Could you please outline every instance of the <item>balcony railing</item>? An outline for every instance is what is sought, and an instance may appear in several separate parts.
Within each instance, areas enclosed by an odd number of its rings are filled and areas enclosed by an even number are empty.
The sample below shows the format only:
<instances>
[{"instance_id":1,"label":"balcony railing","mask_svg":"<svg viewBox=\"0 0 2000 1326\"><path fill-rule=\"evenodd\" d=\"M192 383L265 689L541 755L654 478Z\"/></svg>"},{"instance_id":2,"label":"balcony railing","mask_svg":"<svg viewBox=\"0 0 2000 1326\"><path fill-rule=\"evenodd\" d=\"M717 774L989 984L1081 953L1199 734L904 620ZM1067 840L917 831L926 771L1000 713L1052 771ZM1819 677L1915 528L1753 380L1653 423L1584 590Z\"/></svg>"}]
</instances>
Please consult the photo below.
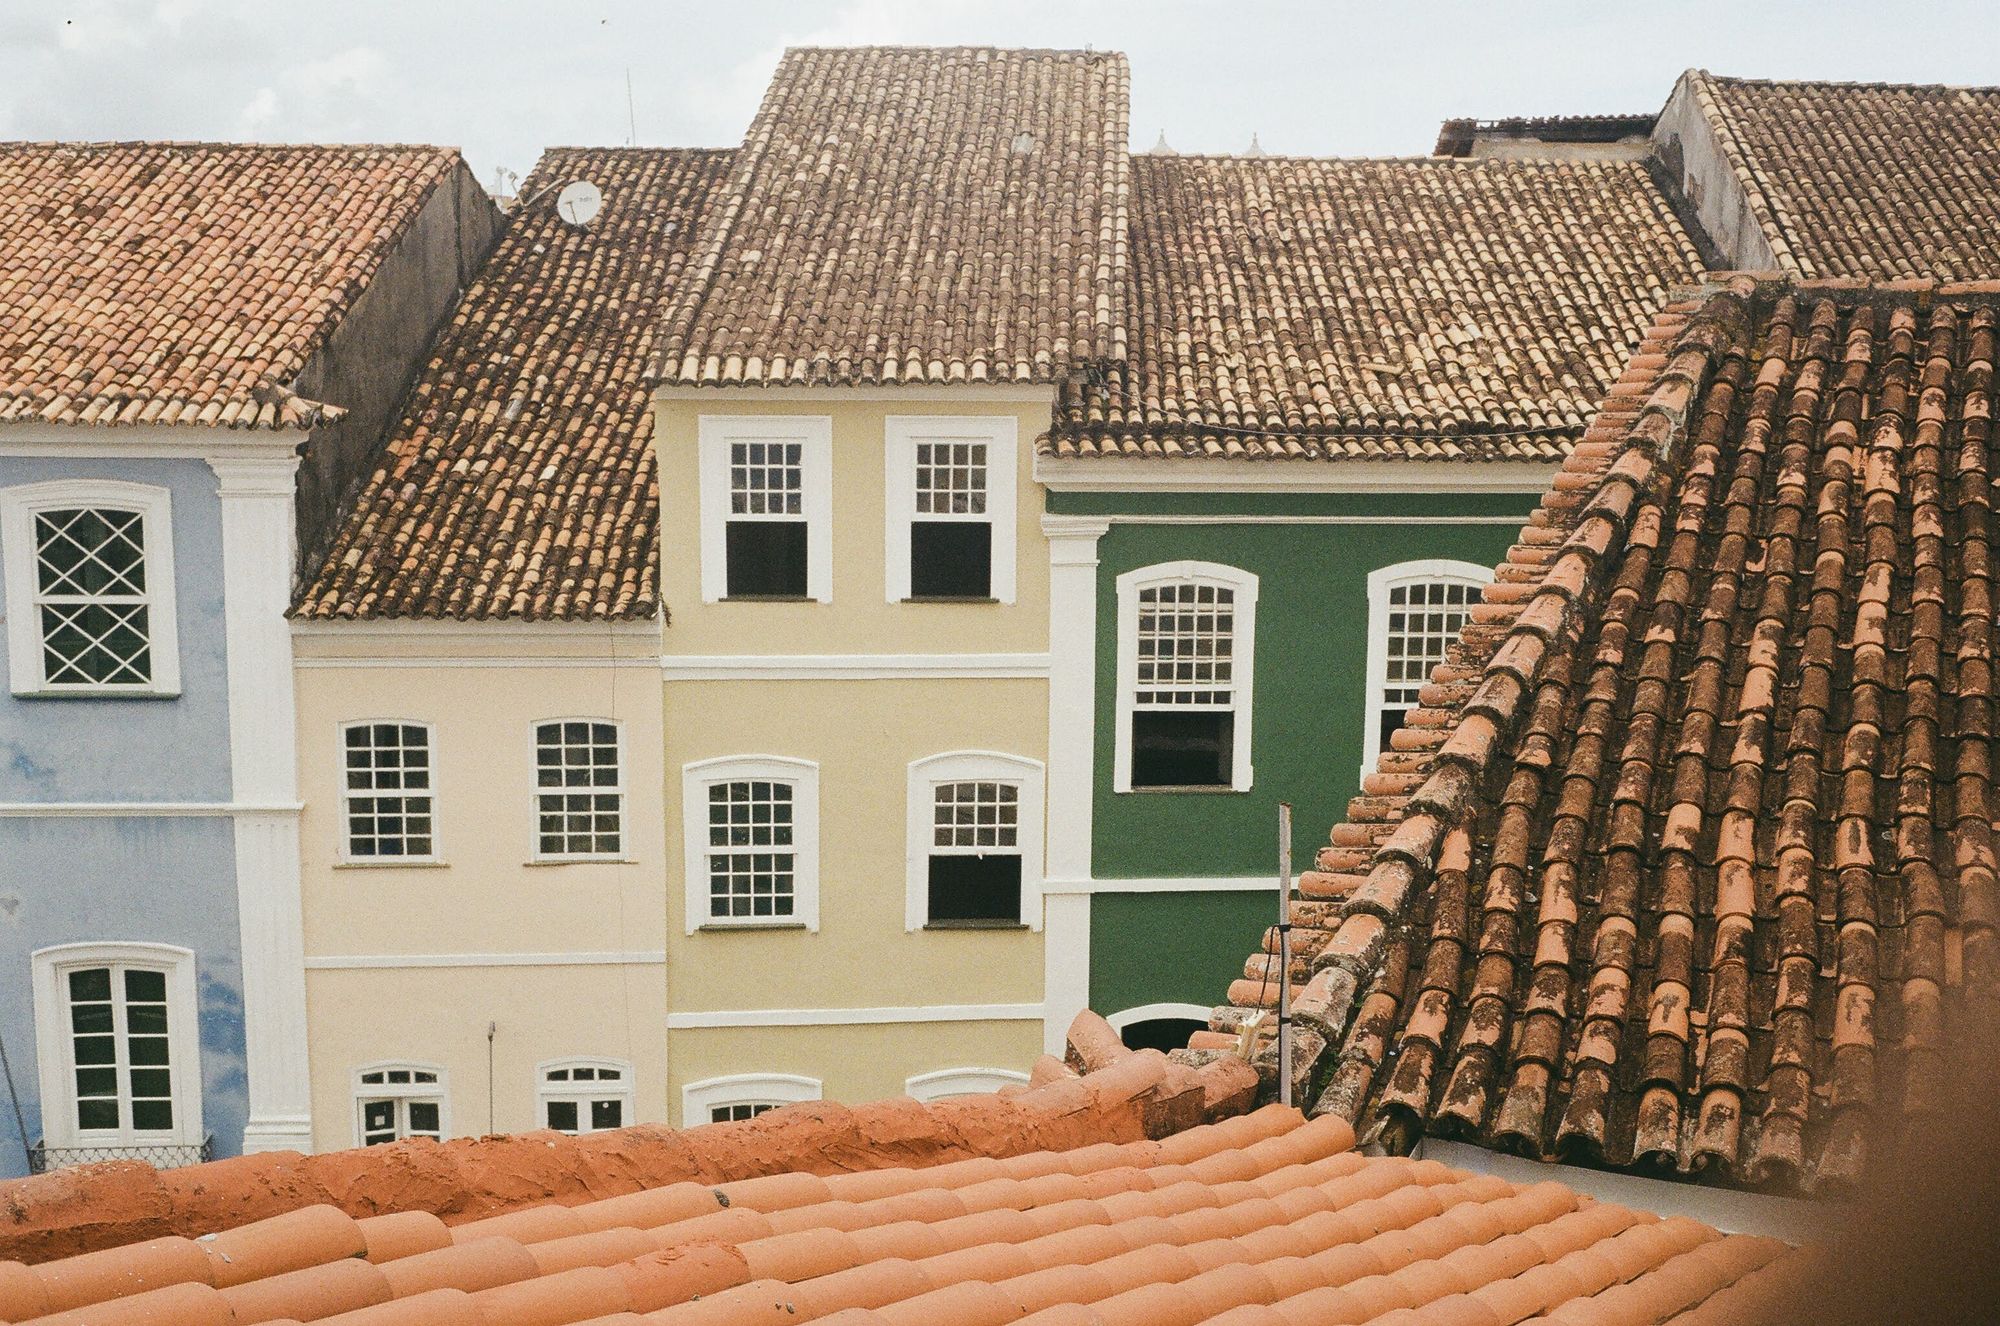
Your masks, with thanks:
<instances>
[{"instance_id":1,"label":"balcony railing","mask_svg":"<svg viewBox=\"0 0 2000 1326\"><path fill-rule=\"evenodd\" d=\"M30 1174L39 1174L80 1164L119 1160L136 1160L148 1162L158 1168L173 1168L209 1161L213 1156L213 1136L208 1134L197 1144L67 1146L53 1148L38 1140L28 1151Z\"/></svg>"}]
</instances>

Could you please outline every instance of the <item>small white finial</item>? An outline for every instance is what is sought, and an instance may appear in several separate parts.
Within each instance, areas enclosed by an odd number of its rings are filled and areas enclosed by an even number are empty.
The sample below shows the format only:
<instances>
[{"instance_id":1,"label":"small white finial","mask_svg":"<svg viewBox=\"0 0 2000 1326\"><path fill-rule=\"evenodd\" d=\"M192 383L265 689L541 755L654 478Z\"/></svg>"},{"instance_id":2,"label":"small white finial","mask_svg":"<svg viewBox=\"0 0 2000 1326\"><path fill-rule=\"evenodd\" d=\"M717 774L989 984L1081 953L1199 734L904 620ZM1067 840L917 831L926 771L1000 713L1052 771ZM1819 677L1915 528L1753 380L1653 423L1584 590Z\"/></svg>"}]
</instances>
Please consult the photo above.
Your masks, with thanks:
<instances>
[{"instance_id":1,"label":"small white finial","mask_svg":"<svg viewBox=\"0 0 2000 1326\"><path fill-rule=\"evenodd\" d=\"M1249 147L1241 155L1247 158L1261 158L1266 154L1261 146L1258 134L1254 131Z\"/></svg>"},{"instance_id":2,"label":"small white finial","mask_svg":"<svg viewBox=\"0 0 2000 1326\"><path fill-rule=\"evenodd\" d=\"M1161 131L1156 142L1148 151L1148 155L1161 156L1169 156L1178 155L1166 140L1163 129Z\"/></svg>"}]
</instances>

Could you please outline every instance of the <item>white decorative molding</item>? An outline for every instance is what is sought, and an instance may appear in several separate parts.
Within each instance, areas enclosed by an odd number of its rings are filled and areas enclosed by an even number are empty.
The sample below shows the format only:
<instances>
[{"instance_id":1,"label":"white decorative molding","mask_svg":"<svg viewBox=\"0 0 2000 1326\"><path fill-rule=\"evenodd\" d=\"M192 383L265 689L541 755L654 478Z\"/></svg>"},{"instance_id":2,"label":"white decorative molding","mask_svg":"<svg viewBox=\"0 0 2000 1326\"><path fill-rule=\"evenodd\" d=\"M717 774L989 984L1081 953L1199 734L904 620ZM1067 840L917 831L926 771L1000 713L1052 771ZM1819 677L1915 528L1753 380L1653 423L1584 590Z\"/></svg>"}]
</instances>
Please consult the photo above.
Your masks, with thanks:
<instances>
[{"instance_id":1,"label":"white decorative molding","mask_svg":"<svg viewBox=\"0 0 2000 1326\"><path fill-rule=\"evenodd\" d=\"M885 600L900 604L911 596L911 526L916 517L917 446L924 442L973 442L986 446L986 509L983 522L990 526L990 597L1003 605L1016 601L1016 503L1019 420L1011 415L953 416L894 415L886 418L884 450L885 476Z\"/></svg>"},{"instance_id":2,"label":"white decorative molding","mask_svg":"<svg viewBox=\"0 0 2000 1326\"><path fill-rule=\"evenodd\" d=\"M831 417L826 415L745 415L700 415L697 430L700 580L703 602L714 603L727 599L727 526L731 518L731 445L738 441L797 443L801 456L801 515L807 526L806 597L823 604L832 602L832 479L833 471Z\"/></svg>"},{"instance_id":3,"label":"white decorative molding","mask_svg":"<svg viewBox=\"0 0 2000 1326\"><path fill-rule=\"evenodd\" d=\"M1546 492L1560 462L1378 460L1374 461L1252 461L1084 459L1054 459L1037 456L1033 476L1047 489L1059 492L1124 492L1441 493L1505 493L1538 496Z\"/></svg>"},{"instance_id":4,"label":"white decorative molding","mask_svg":"<svg viewBox=\"0 0 2000 1326\"><path fill-rule=\"evenodd\" d=\"M1069 1024L1090 1002L1090 902L1088 897L1055 894L1046 884L1047 879L1086 879L1091 877L1095 751L1095 681L1098 543L1111 526L1102 518L1046 515L1041 519L1049 555L1049 701L1047 842L1044 893L1044 1047L1048 1052L1062 1054Z\"/></svg>"},{"instance_id":5,"label":"white decorative molding","mask_svg":"<svg viewBox=\"0 0 2000 1326\"><path fill-rule=\"evenodd\" d=\"M1122 877L1045 880L1043 886L1044 896L1073 895L1227 892L1277 891L1275 876L1254 876L1144 877Z\"/></svg>"},{"instance_id":6,"label":"white decorative molding","mask_svg":"<svg viewBox=\"0 0 2000 1326\"><path fill-rule=\"evenodd\" d=\"M1497 526L1517 530L1529 519L1525 513L1512 515L1490 515L1486 514L1444 515L1230 514L1226 513L1208 514L1177 513L1173 514L1107 514L1101 518L1113 525L1158 526L1226 526L1249 525L1310 526Z\"/></svg>"},{"instance_id":7,"label":"white decorative molding","mask_svg":"<svg viewBox=\"0 0 2000 1326\"><path fill-rule=\"evenodd\" d=\"M238 815L299 815L304 805L298 801L262 803L232 801L228 802L0 802L0 818L71 817L132 818L223 817Z\"/></svg>"},{"instance_id":8,"label":"white decorative molding","mask_svg":"<svg viewBox=\"0 0 2000 1326\"><path fill-rule=\"evenodd\" d=\"M289 431L277 433L268 430L176 425L63 425L13 422L0 424L0 457L51 457L131 460L135 458L208 460L213 457L267 458L279 461L295 455L299 434Z\"/></svg>"},{"instance_id":9,"label":"white decorative molding","mask_svg":"<svg viewBox=\"0 0 2000 1326\"><path fill-rule=\"evenodd\" d=\"M365 1101L395 1100L398 1106L395 1129L399 1137L405 1135L407 1101L436 1101L438 1108L438 1141L451 1138L451 1101L448 1070L439 1064L420 1061L392 1060L367 1063L354 1069L350 1078L352 1094L355 1148L366 1146L364 1108ZM397 1071L431 1074L435 1080L424 1082L366 1084L361 1081L364 1074Z\"/></svg>"},{"instance_id":10,"label":"white decorative molding","mask_svg":"<svg viewBox=\"0 0 2000 1326\"><path fill-rule=\"evenodd\" d=\"M822 1084L820 1079L800 1075L769 1073L744 1073L708 1078L685 1084L682 1089L682 1128L710 1123L710 1111L716 1108L736 1105L773 1106L822 1100Z\"/></svg>"},{"instance_id":11,"label":"white decorative molding","mask_svg":"<svg viewBox=\"0 0 2000 1326\"><path fill-rule=\"evenodd\" d=\"M90 942L59 945L36 950L30 957L33 1008L44 1141L52 1147L142 1145L196 1145L204 1139L202 1108L203 1087L195 952L170 944L131 942ZM80 1130L77 1120L73 1034L64 982L69 970L105 965L164 972L168 1013L168 1051L174 1127L160 1131L141 1131L125 1125L113 1130ZM128 1089L122 1079L116 1090L121 1101L129 1101ZM127 1033L121 1026L112 1033L121 1040Z\"/></svg>"},{"instance_id":12,"label":"white decorative molding","mask_svg":"<svg viewBox=\"0 0 2000 1326\"><path fill-rule=\"evenodd\" d=\"M290 621L289 627L294 637L332 637L344 639L402 639L449 638L527 644L574 639L659 641L664 625L658 618L626 621L602 621L584 620L557 621L414 619L303 619Z\"/></svg>"},{"instance_id":13,"label":"white decorative molding","mask_svg":"<svg viewBox=\"0 0 2000 1326\"><path fill-rule=\"evenodd\" d=\"M1014 785L1018 790L1017 850L1020 857L1020 920L1035 932L1042 928L1042 884L1044 849L1045 766L1039 760L991 751L944 752L910 762L906 774L906 932L921 930L928 924L929 862L933 844L935 788L946 782L987 781Z\"/></svg>"},{"instance_id":14,"label":"white decorative molding","mask_svg":"<svg viewBox=\"0 0 2000 1326\"><path fill-rule=\"evenodd\" d=\"M306 970L376 970L444 968L604 966L657 966L666 964L667 956L663 950L636 950L632 951L510 952L485 952L433 954L323 955L307 956L302 962Z\"/></svg>"},{"instance_id":15,"label":"white decorative molding","mask_svg":"<svg viewBox=\"0 0 2000 1326\"><path fill-rule=\"evenodd\" d=\"M296 454L210 456L207 463L217 476L221 510L233 798L242 801L286 804L299 801L292 638L287 618L294 558ZM290 814L238 814L234 819L249 1106L243 1151L311 1150L311 1097L305 981L299 819Z\"/></svg>"},{"instance_id":16,"label":"white decorative molding","mask_svg":"<svg viewBox=\"0 0 2000 1326\"><path fill-rule=\"evenodd\" d=\"M839 1026L1000 1021L1040 1021L1045 1012L1042 1004L983 1004L804 1009L762 1009L670 1012L665 1020L669 1030L794 1026Z\"/></svg>"},{"instance_id":17,"label":"white decorative molding","mask_svg":"<svg viewBox=\"0 0 2000 1326\"><path fill-rule=\"evenodd\" d=\"M1225 589L1233 594L1229 692L1233 747L1228 791L1246 792L1255 784L1252 755L1258 578L1254 573L1219 563L1183 559L1136 568L1117 576L1116 702L1114 719L1113 790L1119 794L1132 792L1132 735L1139 661L1138 638L1141 592L1148 588L1191 583ZM1205 712L1223 711L1218 704Z\"/></svg>"},{"instance_id":18,"label":"white decorative molding","mask_svg":"<svg viewBox=\"0 0 2000 1326\"><path fill-rule=\"evenodd\" d=\"M921 678L944 679L983 679L1040 678L1049 676L1051 655L1045 653L991 654L834 655L663 655L659 664L667 681L775 680L875 680Z\"/></svg>"},{"instance_id":19,"label":"white decorative molding","mask_svg":"<svg viewBox=\"0 0 2000 1326\"><path fill-rule=\"evenodd\" d=\"M1026 1085L1030 1079L1028 1073L1004 1069L967 1067L941 1070L910 1076L905 1083L905 1093L917 1100L926 1102L966 1095L989 1094L1011 1085Z\"/></svg>"},{"instance_id":20,"label":"white decorative molding","mask_svg":"<svg viewBox=\"0 0 2000 1326\"><path fill-rule=\"evenodd\" d=\"M1213 1010L1208 1006L1175 1002L1161 1002L1137 1006L1107 1015L1105 1020L1115 1030L1122 1032L1131 1025L1166 1018L1192 1020L1206 1024Z\"/></svg>"},{"instance_id":21,"label":"white decorative molding","mask_svg":"<svg viewBox=\"0 0 2000 1326\"><path fill-rule=\"evenodd\" d=\"M594 1056L574 1056L538 1062L534 1070L536 1086L536 1128L553 1127L548 1120L548 1106L553 1102L568 1102L576 1104L577 1124L574 1134L581 1135L599 1130L591 1123L591 1107L594 1102L617 1101L620 1106L620 1122L612 1126L622 1127L634 1123L635 1068L631 1060ZM616 1074L608 1079L600 1076L587 1080L551 1080L550 1073L571 1072L578 1069L592 1069Z\"/></svg>"},{"instance_id":22,"label":"white decorative molding","mask_svg":"<svg viewBox=\"0 0 2000 1326\"><path fill-rule=\"evenodd\" d=\"M399 669L429 671L479 669L656 669L660 666L657 652L640 657L554 655L534 656L462 656L382 655L354 656L322 655L296 659L294 666L299 669Z\"/></svg>"}]
</instances>

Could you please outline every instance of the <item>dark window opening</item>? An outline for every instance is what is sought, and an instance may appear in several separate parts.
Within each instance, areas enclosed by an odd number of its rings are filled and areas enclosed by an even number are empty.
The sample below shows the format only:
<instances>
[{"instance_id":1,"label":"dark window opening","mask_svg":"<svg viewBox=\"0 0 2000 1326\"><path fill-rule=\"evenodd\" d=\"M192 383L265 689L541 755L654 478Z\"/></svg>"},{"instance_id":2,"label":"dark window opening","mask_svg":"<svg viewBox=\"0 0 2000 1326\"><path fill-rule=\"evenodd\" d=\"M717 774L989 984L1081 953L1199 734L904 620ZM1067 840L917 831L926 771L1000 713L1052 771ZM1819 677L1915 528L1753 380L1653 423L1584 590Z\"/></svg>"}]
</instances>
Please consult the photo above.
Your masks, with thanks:
<instances>
[{"instance_id":1,"label":"dark window opening","mask_svg":"<svg viewBox=\"0 0 2000 1326\"><path fill-rule=\"evenodd\" d=\"M1121 1032L1121 1038L1128 1047L1135 1050L1154 1049L1164 1052L1186 1048L1190 1037L1194 1032L1206 1029L1206 1023L1190 1018L1163 1017L1129 1023Z\"/></svg>"},{"instance_id":2,"label":"dark window opening","mask_svg":"<svg viewBox=\"0 0 2000 1326\"><path fill-rule=\"evenodd\" d=\"M930 856L928 884L929 917L932 924L958 922L998 922L1018 925L1021 920L1021 857L1017 854L957 854Z\"/></svg>"},{"instance_id":3,"label":"dark window opening","mask_svg":"<svg viewBox=\"0 0 2000 1326\"><path fill-rule=\"evenodd\" d=\"M916 521L911 524L911 597L989 599L991 595L992 527L986 521Z\"/></svg>"},{"instance_id":4,"label":"dark window opening","mask_svg":"<svg viewBox=\"0 0 2000 1326\"><path fill-rule=\"evenodd\" d=\"M727 597L773 597L802 598L807 597L807 523L799 520L730 520L726 526Z\"/></svg>"},{"instance_id":5,"label":"dark window opening","mask_svg":"<svg viewBox=\"0 0 2000 1326\"><path fill-rule=\"evenodd\" d=\"M1379 738L1379 749L1385 752L1391 750L1391 735L1403 727L1410 711L1406 708L1386 707L1380 713Z\"/></svg>"},{"instance_id":6,"label":"dark window opening","mask_svg":"<svg viewBox=\"0 0 2000 1326\"><path fill-rule=\"evenodd\" d=\"M1139 711L1132 714L1131 783L1132 787L1229 787L1232 783L1234 714L1230 712L1176 712Z\"/></svg>"}]
</instances>

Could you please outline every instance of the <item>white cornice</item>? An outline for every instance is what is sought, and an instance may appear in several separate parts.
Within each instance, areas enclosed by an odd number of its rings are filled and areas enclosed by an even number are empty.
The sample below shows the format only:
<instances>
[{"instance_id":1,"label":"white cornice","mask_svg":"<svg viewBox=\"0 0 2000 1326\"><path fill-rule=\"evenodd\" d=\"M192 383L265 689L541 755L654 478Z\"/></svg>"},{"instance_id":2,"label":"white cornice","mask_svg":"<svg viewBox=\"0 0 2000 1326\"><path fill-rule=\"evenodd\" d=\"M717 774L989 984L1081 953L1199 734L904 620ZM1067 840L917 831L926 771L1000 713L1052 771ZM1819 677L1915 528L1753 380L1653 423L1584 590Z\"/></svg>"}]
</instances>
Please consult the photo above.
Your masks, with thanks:
<instances>
[{"instance_id":1,"label":"white cornice","mask_svg":"<svg viewBox=\"0 0 2000 1326\"><path fill-rule=\"evenodd\" d=\"M1046 488L1060 492L1178 492L1466 494L1470 493L1539 494L1546 492L1560 464L1480 461L1219 461L1195 460L1057 459L1036 456L1033 477Z\"/></svg>"},{"instance_id":2,"label":"white cornice","mask_svg":"<svg viewBox=\"0 0 2000 1326\"><path fill-rule=\"evenodd\" d=\"M1278 886L1274 875L1216 876L1173 878L1101 878L1044 881L1043 891L1048 894L1175 893L1277 891Z\"/></svg>"},{"instance_id":3,"label":"white cornice","mask_svg":"<svg viewBox=\"0 0 2000 1326\"><path fill-rule=\"evenodd\" d=\"M1044 1015L1043 1004L944 1005L805 1009L759 1009L668 1013L666 1020L667 1029L729 1028L785 1026L831 1026L990 1021L1040 1021Z\"/></svg>"},{"instance_id":4,"label":"white cornice","mask_svg":"<svg viewBox=\"0 0 2000 1326\"><path fill-rule=\"evenodd\" d=\"M671 386L655 388L655 401L695 401L708 404L739 403L749 407L776 402L818 403L847 401L868 402L962 402L1038 404L1053 406L1056 389L1050 384L995 383L974 384L844 387L771 385Z\"/></svg>"},{"instance_id":5,"label":"white cornice","mask_svg":"<svg viewBox=\"0 0 2000 1326\"><path fill-rule=\"evenodd\" d=\"M304 430L281 431L162 425L57 425L37 423L0 423L0 457L180 458L205 460L214 457L295 458L308 433Z\"/></svg>"},{"instance_id":6,"label":"white cornice","mask_svg":"<svg viewBox=\"0 0 2000 1326\"><path fill-rule=\"evenodd\" d=\"M663 950L632 951L506 952L431 954L330 955L305 957L304 966L309 970L375 970L474 967L640 966L660 966L667 961Z\"/></svg>"},{"instance_id":7,"label":"white cornice","mask_svg":"<svg viewBox=\"0 0 2000 1326\"><path fill-rule=\"evenodd\" d=\"M631 621L465 621L445 619L401 619L359 620L293 619L290 624L294 637L328 637L350 639L447 638L503 642L578 638L594 640L619 639L659 640L664 626L658 619Z\"/></svg>"},{"instance_id":8,"label":"white cornice","mask_svg":"<svg viewBox=\"0 0 2000 1326\"><path fill-rule=\"evenodd\" d=\"M303 807L299 802L0 802L0 818L76 817L95 818L149 818L228 817L246 815L298 815Z\"/></svg>"},{"instance_id":9,"label":"white cornice","mask_svg":"<svg viewBox=\"0 0 2000 1326\"><path fill-rule=\"evenodd\" d=\"M1049 675L1050 657L1047 653L989 654L879 655L664 655L659 662L667 680L700 681L749 680L864 680L914 678L1045 678Z\"/></svg>"},{"instance_id":10,"label":"white cornice","mask_svg":"<svg viewBox=\"0 0 2000 1326\"><path fill-rule=\"evenodd\" d=\"M650 653L640 656L549 654L536 655L451 656L412 653L396 655L312 655L295 658L294 666L300 670L385 669L450 670L483 669L654 669L658 667L658 655Z\"/></svg>"}]
</instances>

